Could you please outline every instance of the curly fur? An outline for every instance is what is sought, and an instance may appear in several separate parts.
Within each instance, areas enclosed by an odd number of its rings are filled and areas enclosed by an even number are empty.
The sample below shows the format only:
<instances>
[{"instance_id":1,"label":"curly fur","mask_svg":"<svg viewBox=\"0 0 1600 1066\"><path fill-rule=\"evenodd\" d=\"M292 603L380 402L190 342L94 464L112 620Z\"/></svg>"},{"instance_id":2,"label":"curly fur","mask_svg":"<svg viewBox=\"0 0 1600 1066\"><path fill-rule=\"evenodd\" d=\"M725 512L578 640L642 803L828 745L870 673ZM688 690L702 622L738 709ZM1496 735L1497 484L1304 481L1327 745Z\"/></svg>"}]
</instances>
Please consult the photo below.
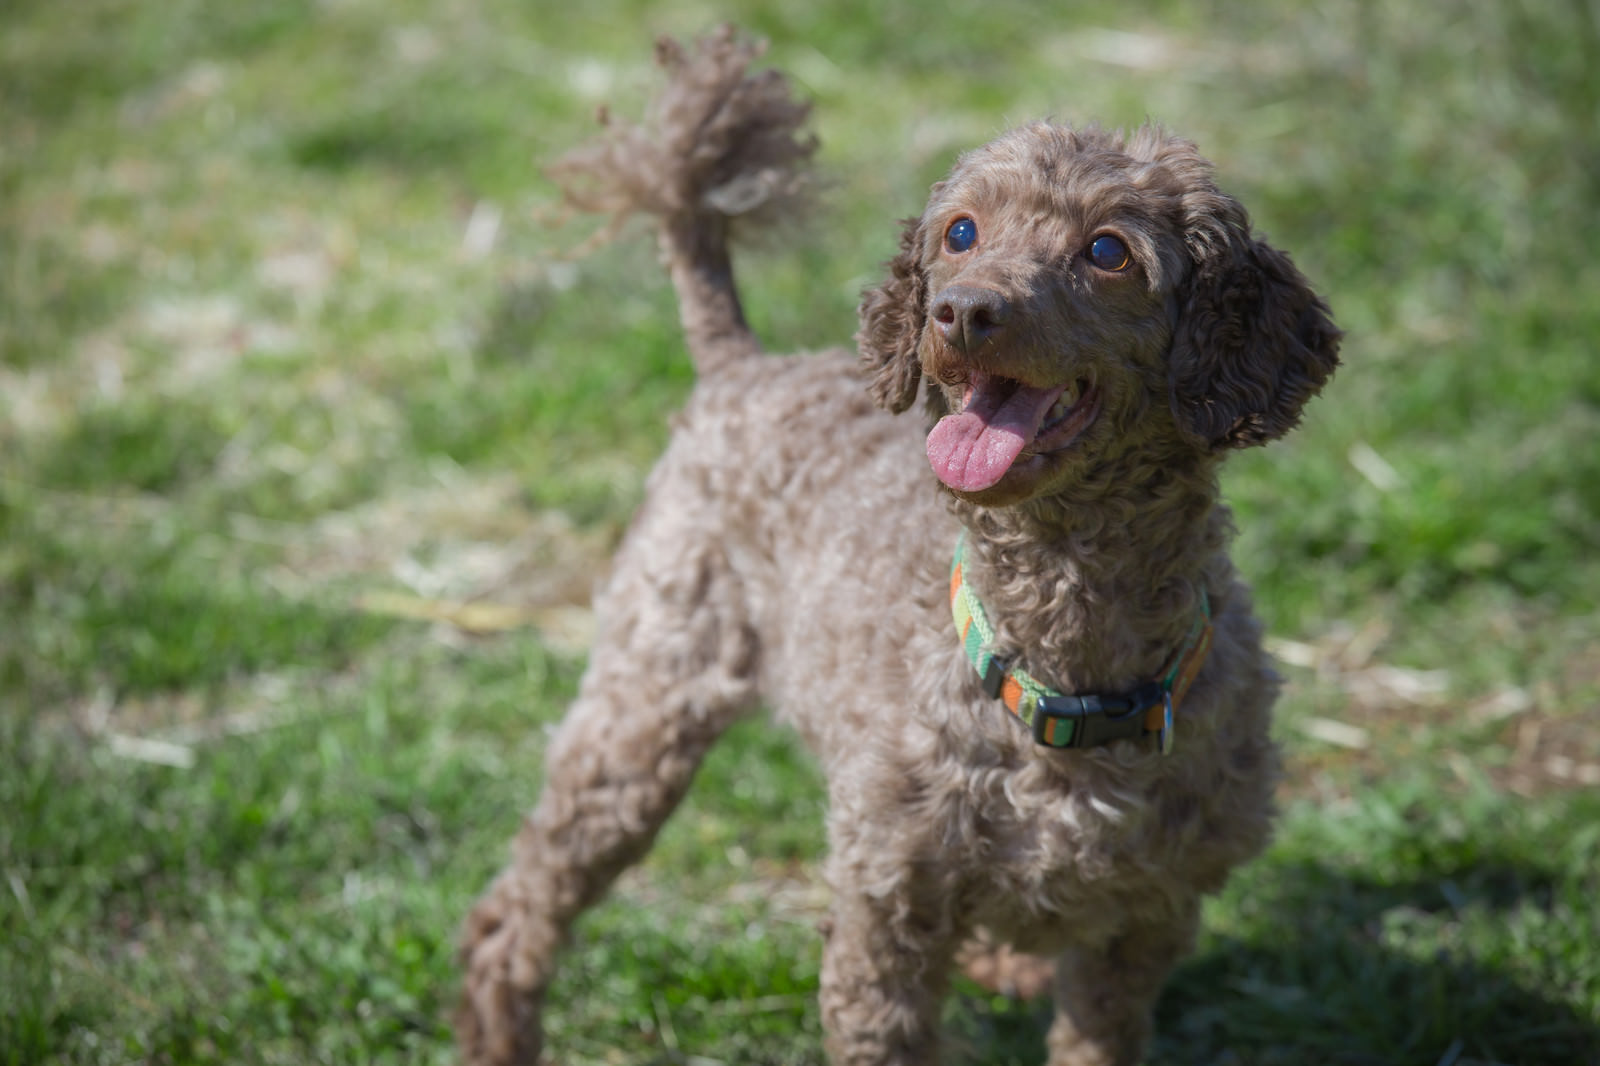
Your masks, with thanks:
<instances>
[{"instance_id":1,"label":"curly fur","mask_svg":"<svg viewBox=\"0 0 1600 1066\"><path fill-rule=\"evenodd\" d=\"M829 780L827 880L833 892L820 984L828 1053L838 1066L925 1066L938 1060L938 1006L954 961L994 976L1000 944L1054 959L1057 1017L1047 1039L1052 1066L1137 1063L1148 1036L1151 1005L1168 971L1192 947L1200 899L1266 844L1278 758L1267 732L1276 684L1245 589L1226 554L1231 523L1215 478L1226 451L1285 433L1337 364L1338 330L1288 258L1262 243L1191 144L1148 127L1129 136L1036 123L962 157L904 233L886 282L863 295L857 353L763 356L741 315L728 264L727 234L733 207L778 206L797 190L811 143L779 74L746 72L756 50L725 31L691 50L662 46L670 81L644 127L619 126L559 168L577 205L655 215L700 377L598 602L599 636L577 699L550 745L543 796L518 835L511 862L470 914L461 950L467 978L457 1026L463 1057L473 1064L534 1063L541 1050L540 1008L570 922L647 849L719 733L762 701L816 751ZM1203 592L1214 612L1215 646L1181 711L1171 756L1131 739L1084 751L1045 750L981 687L951 628L946 590L951 548L966 527L970 578L993 617L1001 650L1060 691L1125 691L1156 674L1190 627ZM922 437L979 373L1034 383L1082 379L1094 384L1100 412L1069 448L1025 453L995 486L947 492L930 475ZM979 292L1004 311L1002 328L984 344L953 343L944 319L952 291ZM1083 249L1101 231L1124 239L1135 266L1115 276L1092 268ZM984 238L970 255L950 255L943 236L956 216L976 218ZM925 389L928 420L888 416L911 406Z\"/></svg>"}]
</instances>

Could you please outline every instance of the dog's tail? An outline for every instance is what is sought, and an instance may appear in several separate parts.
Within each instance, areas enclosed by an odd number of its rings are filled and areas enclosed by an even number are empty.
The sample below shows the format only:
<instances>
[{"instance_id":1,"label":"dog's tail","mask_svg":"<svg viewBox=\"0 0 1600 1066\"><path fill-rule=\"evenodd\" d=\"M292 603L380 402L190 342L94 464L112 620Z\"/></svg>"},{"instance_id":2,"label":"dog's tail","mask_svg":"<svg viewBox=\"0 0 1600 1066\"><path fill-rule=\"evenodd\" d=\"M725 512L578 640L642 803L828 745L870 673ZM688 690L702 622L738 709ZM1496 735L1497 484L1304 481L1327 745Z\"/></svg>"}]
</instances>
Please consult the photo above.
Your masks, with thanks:
<instances>
[{"instance_id":1,"label":"dog's tail","mask_svg":"<svg viewBox=\"0 0 1600 1066\"><path fill-rule=\"evenodd\" d=\"M635 212L655 216L679 301L681 320L698 374L704 375L761 347L745 320L731 270L729 239L732 228L774 221L802 201L807 184L804 167L816 146L815 138L801 131L811 108L792 96L787 80L778 71L747 71L765 46L740 39L728 26L688 48L667 37L657 43L657 61L668 73L668 84L653 103L644 122L637 125L600 116L606 132L558 161L550 170L571 207L612 215L611 232Z\"/></svg>"}]
</instances>

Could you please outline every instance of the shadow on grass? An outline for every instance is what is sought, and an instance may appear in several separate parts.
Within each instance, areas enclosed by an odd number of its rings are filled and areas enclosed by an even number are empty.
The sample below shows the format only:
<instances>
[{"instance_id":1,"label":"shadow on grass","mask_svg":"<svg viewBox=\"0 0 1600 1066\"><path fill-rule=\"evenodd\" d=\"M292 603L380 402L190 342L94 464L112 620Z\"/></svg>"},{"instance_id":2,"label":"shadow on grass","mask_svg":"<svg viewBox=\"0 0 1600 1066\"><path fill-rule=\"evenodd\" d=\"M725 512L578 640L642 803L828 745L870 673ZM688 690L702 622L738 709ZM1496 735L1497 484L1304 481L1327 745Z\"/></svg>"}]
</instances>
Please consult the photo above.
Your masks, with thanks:
<instances>
[{"instance_id":1,"label":"shadow on grass","mask_svg":"<svg viewBox=\"0 0 1600 1066\"><path fill-rule=\"evenodd\" d=\"M1560 876L1527 863L1489 861L1468 871L1445 864L1398 883L1362 877L1316 862L1256 869L1242 888L1252 896L1241 931L1213 936L1175 973L1158 1006L1150 1066L1321 1064L1328 1066L1429 1066L1442 1063L1499 1063L1520 1066L1593 1066L1600 1043L1600 1022L1551 993L1559 977L1527 972L1528 948L1475 943L1469 925L1497 926L1517 938L1529 911L1547 916L1560 911ZM954 1064L1041 1062L1052 1009L1046 1001L1021 1003L983 996L968 985L950 1017ZM1561 951L1560 936L1551 937L1550 954ZM1560 919L1543 927L1553 933Z\"/></svg>"}]
</instances>

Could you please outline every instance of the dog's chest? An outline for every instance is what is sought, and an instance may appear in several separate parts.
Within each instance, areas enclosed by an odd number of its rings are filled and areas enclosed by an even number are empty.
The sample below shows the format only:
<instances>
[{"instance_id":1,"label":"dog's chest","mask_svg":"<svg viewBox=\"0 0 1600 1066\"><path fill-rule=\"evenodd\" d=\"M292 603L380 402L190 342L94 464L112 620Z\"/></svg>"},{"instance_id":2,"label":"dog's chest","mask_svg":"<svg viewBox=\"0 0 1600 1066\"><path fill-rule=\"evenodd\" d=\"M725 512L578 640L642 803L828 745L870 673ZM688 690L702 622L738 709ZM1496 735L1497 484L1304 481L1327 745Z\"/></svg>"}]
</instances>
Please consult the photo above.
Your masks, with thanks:
<instances>
[{"instance_id":1,"label":"dog's chest","mask_svg":"<svg viewBox=\"0 0 1600 1066\"><path fill-rule=\"evenodd\" d=\"M1126 912L1129 897L1148 891L1172 857L1151 846L1154 810L1145 776L1137 771L1120 775L1087 772L1069 779L1035 770L1017 770L998 783L989 772L978 789L968 791L964 800L972 809L953 818L954 824L966 827L965 839L955 839L969 848L960 895L971 912L966 918L1025 948L1056 947L1097 934L1089 927L1104 923L1094 916Z\"/></svg>"}]
</instances>

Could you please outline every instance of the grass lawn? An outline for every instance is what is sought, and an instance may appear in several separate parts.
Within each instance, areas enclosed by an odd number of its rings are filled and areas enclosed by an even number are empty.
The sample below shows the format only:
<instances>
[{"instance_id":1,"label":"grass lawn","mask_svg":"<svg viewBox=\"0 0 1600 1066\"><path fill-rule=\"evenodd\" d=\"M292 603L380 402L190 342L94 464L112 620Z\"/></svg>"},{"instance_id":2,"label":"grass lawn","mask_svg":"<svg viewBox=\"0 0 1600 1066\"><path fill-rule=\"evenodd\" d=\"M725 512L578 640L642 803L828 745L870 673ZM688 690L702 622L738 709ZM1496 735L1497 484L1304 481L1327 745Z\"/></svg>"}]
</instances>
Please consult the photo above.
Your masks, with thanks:
<instances>
[{"instance_id":1,"label":"grass lawn","mask_svg":"<svg viewBox=\"0 0 1600 1066\"><path fill-rule=\"evenodd\" d=\"M1151 1064L1595 1065L1600 1057L1600 335L1600 14L1565 0L1330 0L1314 5L1121 3L955 5L594 0L584 6L490 0L12 1L0 6L0 1064L449 1062L455 929L536 793L542 746L581 672L588 597L690 381L667 282L638 236L574 260L585 227L555 219L541 165L588 133L598 104L636 110L651 86L650 40L732 18L773 41L770 55L814 101L827 191L811 219L740 262L752 318L777 349L844 343L857 297L957 151L1032 116L1125 126L1151 117L1198 140L1274 242L1293 251L1348 331L1345 367L1292 439L1235 460L1224 483L1242 527L1237 546L1289 680L1278 729L1290 757L1278 842L1210 907L1201 946L1162 999ZM719 748L655 853L583 924L553 1002L548 1032L562 1064L818 1064L821 789L793 738L750 723ZM962 986L947 1006L954 1064L1039 1062L1047 1012Z\"/></svg>"}]
</instances>

